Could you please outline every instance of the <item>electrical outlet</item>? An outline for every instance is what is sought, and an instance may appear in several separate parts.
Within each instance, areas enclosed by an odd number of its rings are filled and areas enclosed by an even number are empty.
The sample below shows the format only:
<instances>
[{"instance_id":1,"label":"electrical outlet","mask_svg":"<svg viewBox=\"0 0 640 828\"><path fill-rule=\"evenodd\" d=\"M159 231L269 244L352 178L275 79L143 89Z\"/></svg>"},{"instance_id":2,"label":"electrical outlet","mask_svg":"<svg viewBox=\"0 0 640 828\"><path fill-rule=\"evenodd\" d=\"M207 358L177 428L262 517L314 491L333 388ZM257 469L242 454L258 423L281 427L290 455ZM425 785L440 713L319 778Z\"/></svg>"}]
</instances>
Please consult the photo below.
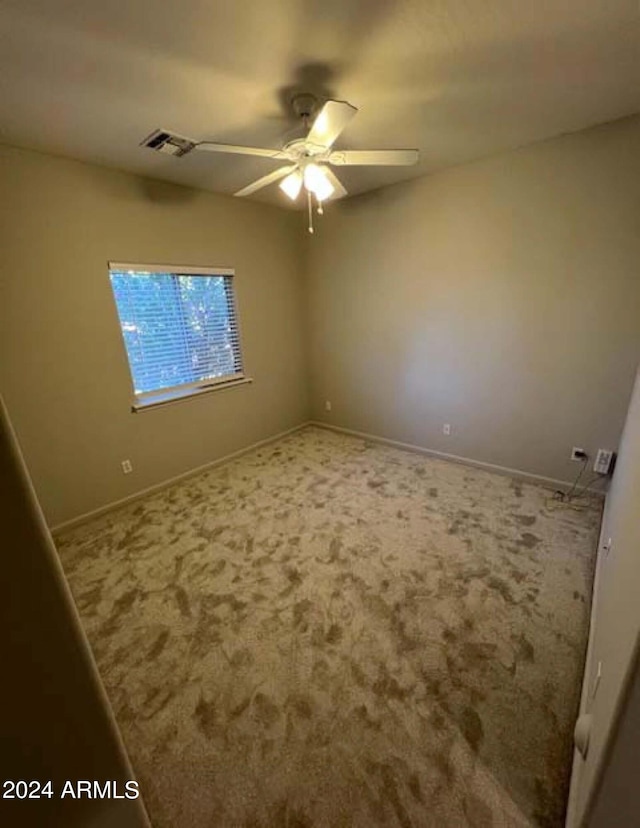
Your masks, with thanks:
<instances>
[{"instance_id":1,"label":"electrical outlet","mask_svg":"<svg viewBox=\"0 0 640 828\"><path fill-rule=\"evenodd\" d=\"M571 453L571 461L577 461L581 462L589 458L586 452L583 448L573 446Z\"/></svg>"},{"instance_id":2,"label":"electrical outlet","mask_svg":"<svg viewBox=\"0 0 640 828\"><path fill-rule=\"evenodd\" d=\"M451 433L451 426L448 422L443 425L443 434L448 435L452 434Z\"/></svg>"},{"instance_id":3,"label":"electrical outlet","mask_svg":"<svg viewBox=\"0 0 640 828\"><path fill-rule=\"evenodd\" d=\"M602 449L598 449L593 468L594 472L599 474L606 475L610 473L613 460L613 451Z\"/></svg>"},{"instance_id":4,"label":"electrical outlet","mask_svg":"<svg viewBox=\"0 0 640 828\"><path fill-rule=\"evenodd\" d=\"M121 462L121 464L122 470L124 474L128 474L132 472L132 465L130 460L126 459Z\"/></svg>"},{"instance_id":5,"label":"electrical outlet","mask_svg":"<svg viewBox=\"0 0 640 828\"><path fill-rule=\"evenodd\" d=\"M325 411L330 412L331 412L332 408L332 404L331 401L327 401L329 400L325 401Z\"/></svg>"},{"instance_id":6,"label":"electrical outlet","mask_svg":"<svg viewBox=\"0 0 640 828\"><path fill-rule=\"evenodd\" d=\"M609 555L612 549L612 538L608 538L606 542L604 543L602 548L605 554L605 557Z\"/></svg>"}]
</instances>

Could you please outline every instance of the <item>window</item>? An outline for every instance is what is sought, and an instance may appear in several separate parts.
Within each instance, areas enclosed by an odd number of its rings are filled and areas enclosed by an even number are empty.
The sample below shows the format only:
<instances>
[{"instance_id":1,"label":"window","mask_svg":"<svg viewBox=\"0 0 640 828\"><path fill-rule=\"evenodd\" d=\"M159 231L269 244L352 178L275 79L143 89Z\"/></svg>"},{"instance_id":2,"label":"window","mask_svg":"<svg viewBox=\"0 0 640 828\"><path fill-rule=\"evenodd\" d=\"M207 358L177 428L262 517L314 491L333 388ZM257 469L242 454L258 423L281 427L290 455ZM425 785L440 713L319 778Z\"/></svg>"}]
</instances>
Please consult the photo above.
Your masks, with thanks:
<instances>
[{"instance_id":1,"label":"window","mask_svg":"<svg viewBox=\"0 0 640 828\"><path fill-rule=\"evenodd\" d=\"M110 278L131 373L135 400L134 410L166 402L203 391L248 381L244 376L231 270L138 265L110 263Z\"/></svg>"}]
</instances>

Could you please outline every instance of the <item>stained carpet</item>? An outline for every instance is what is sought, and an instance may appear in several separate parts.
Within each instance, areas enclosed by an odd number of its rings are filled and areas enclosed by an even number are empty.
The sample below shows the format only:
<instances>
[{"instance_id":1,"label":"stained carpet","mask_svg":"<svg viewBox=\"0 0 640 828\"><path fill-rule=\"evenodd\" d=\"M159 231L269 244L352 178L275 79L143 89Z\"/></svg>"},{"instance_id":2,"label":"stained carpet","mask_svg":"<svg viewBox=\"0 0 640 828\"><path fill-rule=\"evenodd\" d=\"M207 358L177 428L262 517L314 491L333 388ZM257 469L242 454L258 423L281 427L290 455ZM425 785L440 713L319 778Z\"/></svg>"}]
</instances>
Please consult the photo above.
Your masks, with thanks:
<instances>
[{"instance_id":1,"label":"stained carpet","mask_svg":"<svg viewBox=\"0 0 640 828\"><path fill-rule=\"evenodd\" d=\"M578 509L556 503L546 488L314 428L309 428L69 532L58 539L60 555L155 828L487 828L562 825L571 756L571 733L581 679L600 506L594 499Z\"/></svg>"}]
</instances>

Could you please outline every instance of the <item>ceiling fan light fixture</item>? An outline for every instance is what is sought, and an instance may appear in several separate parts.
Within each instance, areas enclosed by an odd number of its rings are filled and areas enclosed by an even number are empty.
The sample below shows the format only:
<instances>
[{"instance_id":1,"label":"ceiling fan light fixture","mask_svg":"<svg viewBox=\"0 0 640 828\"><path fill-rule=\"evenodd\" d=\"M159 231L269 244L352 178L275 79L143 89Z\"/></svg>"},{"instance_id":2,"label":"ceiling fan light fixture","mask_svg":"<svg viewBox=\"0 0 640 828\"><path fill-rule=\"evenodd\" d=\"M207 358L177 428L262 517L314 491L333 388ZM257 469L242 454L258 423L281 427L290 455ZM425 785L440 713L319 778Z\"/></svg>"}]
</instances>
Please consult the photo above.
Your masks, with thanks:
<instances>
[{"instance_id":1,"label":"ceiling fan light fixture","mask_svg":"<svg viewBox=\"0 0 640 828\"><path fill-rule=\"evenodd\" d=\"M262 176L233 194L239 197L250 196L260 190L277 182L289 199L295 202L304 188L309 216L309 231L313 232L313 205L319 214L323 214L323 202L331 198L340 199L349 193L333 171L332 166L406 166L416 164L419 156L417 149L371 150L334 150L333 145L357 113L357 108L345 101L329 99L318 109L319 103L312 94L300 94L293 99L293 109L302 122L305 135L300 135L300 129L295 129L295 137L290 137L281 149L221 143L207 140L196 140L161 130L156 130L142 142L144 146L179 157L193 150L259 157L271 161L285 161L284 165ZM308 122L313 115L313 121L310 126Z\"/></svg>"},{"instance_id":2,"label":"ceiling fan light fixture","mask_svg":"<svg viewBox=\"0 0 640 828\"><path fill-rule=\"evenodd\" d=\"M314 163L306 164L304 171L304 185L307 190L315 195L318 201L323 201L330 197L334 192L334 188L328 177L325 169L321 166Z\"/></svg>"},{"instance_id":3,"label":"ceiling fan light fixture","mask_svg":"<svg viewBox=\"0 0 640 828\"><path fill-rule=\"evenodd\" d=\"M295 170L280 182L279 186L284 193L292 200L296 200L302 187L303 181L303 177L299 170Z\"/></svg>"}]
</instances>

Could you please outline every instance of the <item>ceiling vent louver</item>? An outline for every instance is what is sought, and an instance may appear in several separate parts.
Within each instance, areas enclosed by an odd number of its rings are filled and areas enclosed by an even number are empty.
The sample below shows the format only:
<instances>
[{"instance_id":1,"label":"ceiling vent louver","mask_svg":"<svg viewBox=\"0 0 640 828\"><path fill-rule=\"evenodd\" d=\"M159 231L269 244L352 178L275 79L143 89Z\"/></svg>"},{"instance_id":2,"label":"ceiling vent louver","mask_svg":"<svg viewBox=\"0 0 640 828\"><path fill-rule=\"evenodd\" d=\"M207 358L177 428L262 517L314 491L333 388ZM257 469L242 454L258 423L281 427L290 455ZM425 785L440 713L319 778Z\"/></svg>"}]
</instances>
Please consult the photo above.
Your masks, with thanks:
<instances>
[{"instance_id":1,"label":"ceiling vent louver","mask_svg":"<svg viewBox=\"0 0 640 828\"><path fill-rule=\"evenodd\" d=\"M165 130L156 130L141 142L141 146L149 148L162 153L178 157L182 156L191 151L197 143L188 138L170 133Z\"/></svg>"}]
</instances>

